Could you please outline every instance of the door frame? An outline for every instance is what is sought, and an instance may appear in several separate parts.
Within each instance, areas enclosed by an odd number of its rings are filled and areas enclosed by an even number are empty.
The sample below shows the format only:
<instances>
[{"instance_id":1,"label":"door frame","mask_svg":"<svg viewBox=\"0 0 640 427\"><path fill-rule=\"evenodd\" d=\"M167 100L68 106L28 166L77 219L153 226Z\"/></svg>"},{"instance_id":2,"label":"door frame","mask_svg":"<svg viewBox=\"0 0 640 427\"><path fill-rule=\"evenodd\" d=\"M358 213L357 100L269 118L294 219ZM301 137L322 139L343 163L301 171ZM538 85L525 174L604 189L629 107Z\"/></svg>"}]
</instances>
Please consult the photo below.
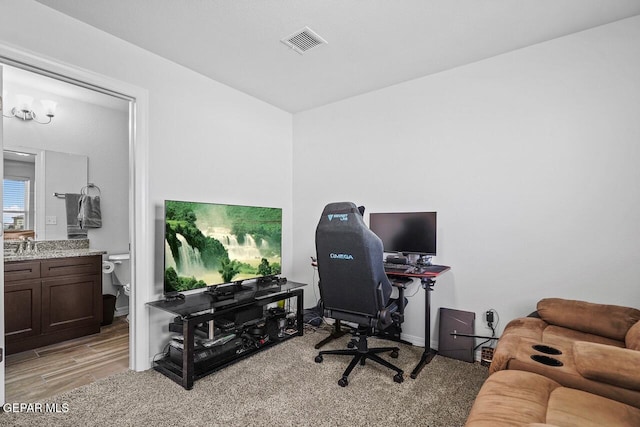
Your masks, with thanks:
<instances>
[{"instance_id":1,"label":"door frame","mask_svg":"<svg viewBox=\"0 0 640 427\"><path fill-rule=\"evenodd\" d=\"M0 349L1 353L0 368L0 404L4 405L5 401L5 384L6 348L5 341L4 300L4 219L3 221L3 225L0 231L0 257L2 257L2 269L0 269ZM3 67L0 63L0 148L3 148L3 119L4 109L3 86ZM4 162L0 167L0 174L4 175ZM3 197L3 188L0 188L0 197Z\"/></svg>"},{"instance_id":2,"label":"door frame","mask_svg":"<svg viewBox=\"0 0 640 427\"><path fill-rule=\"evenodd\" d=\"M149 207L148 174L148 113L149 95L146 89L72 65L59 62L0 43L0 63L34 72L63 81L129 100L129 226L131 274L129 357L129 368L136 371L142 371L150 368L149 347L148 312L144 304L149 300L149 292L153 278L153 239L153 218L149 215L153 212ZM4 281L0 281L0 302L3 302ZM4 303L0 307L0 315L4 317ZM4 371L3 362L0 368ZM3 329L0 333L4 335Z\"/></svg>"}]
</instances>

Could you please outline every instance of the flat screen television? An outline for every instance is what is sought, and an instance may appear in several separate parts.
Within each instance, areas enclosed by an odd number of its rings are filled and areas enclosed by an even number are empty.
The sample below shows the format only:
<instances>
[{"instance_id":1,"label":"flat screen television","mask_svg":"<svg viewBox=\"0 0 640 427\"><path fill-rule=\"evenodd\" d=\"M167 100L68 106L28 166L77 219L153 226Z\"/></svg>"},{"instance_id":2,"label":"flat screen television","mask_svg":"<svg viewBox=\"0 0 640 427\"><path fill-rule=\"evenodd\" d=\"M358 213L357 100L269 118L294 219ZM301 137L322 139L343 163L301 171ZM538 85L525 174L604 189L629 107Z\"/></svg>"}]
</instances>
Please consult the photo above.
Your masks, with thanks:
<instances>
[{"instance_id":1,"label":"flat screen television","mask_svg":"<svg viewBox=\"0 0 640 427\"><path fill-rule=\"evenodd\" d=\"M370 229L382 240L385 252L392 252L401 253L405 255L416 254L423 256L436 256L437 212L407 212L405 213L370 213Z\"/></svg>"},{"instance_id":2,"label":"flat screen television","mask_svg":"<svg viewBox=\"0 0 640 427\"><path fill-rule=\"evenodd\" d=\"M166 294L281 274L282 209L269 207L245 206L170 200L166 200L164 206L164 221L165 230L164 249L164 290Z\"/></svg>"}]
</instances>

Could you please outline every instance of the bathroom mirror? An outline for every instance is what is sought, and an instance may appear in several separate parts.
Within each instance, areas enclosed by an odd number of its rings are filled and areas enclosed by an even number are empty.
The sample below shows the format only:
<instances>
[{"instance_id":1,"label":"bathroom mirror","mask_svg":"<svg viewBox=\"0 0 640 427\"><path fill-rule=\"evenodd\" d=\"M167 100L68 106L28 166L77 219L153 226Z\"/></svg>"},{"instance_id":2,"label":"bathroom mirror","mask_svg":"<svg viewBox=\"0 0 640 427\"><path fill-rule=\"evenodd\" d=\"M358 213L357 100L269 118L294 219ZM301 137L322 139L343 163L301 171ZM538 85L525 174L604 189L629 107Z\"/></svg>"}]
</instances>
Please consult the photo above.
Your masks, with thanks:
<instances>
[{"instance_id":1,"label":"bathroom mirror","mask_svg":"<svg viewBox=\"0 0 640 427\"><path fill-rule=\"evenodd\" d=\"M88 156L22 147L5 147L3 159L4 163L4 183L3 226L6 240L18 239L22 237L29 237L39 240L55 240L67 238L65 201L64 193L79 193L82 187L86 186L88 181Z\"/></svg>"}]
</instances>

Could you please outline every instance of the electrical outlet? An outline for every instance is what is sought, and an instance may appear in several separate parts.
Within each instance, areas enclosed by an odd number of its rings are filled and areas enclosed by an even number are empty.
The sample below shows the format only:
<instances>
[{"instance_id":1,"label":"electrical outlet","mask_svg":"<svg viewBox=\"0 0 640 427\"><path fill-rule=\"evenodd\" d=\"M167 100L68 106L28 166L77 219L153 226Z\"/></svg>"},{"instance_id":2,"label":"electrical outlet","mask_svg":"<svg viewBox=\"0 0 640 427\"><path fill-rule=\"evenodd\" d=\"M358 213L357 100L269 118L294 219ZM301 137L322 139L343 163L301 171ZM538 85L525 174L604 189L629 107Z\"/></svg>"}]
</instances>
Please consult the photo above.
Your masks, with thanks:
<instances>
[{"instance_id":1,"label":"electrical outlet","mask_svg":"<svg viewBox=\"0 0 640 427\"><path fill-rule=\"evenodd\" d=\"M46 225L56 225L57 223L57 217L55 216L46 216L45 221Z\"/></svg>"},{"instance_id":2,"label":"electrical outlet","mask_svg":"<svg viewBox=\"0 0 640 427\"><path fill-rule=\"evenodd\" d=\"M485 316L487 324L488 323L493 323L494 321L494 315L493 311L489 310L490 311L486 311Z\"/></svg>"}]
</instances>

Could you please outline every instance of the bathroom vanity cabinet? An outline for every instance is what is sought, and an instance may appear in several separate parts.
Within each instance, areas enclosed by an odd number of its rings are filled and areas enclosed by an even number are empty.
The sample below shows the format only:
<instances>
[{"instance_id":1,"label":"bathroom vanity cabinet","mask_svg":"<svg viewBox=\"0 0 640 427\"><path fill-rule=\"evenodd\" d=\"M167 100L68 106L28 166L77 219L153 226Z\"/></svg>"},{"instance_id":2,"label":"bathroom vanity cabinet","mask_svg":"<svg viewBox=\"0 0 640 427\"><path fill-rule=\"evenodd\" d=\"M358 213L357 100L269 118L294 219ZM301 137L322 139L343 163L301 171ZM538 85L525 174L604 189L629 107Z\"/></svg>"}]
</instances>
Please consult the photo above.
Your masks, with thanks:
<instances>
[{"instance_id":1,"label":"bathroom vanity cabinet","mask_svg":"<svg viewBox=\"0 0 640 427\"><path fill-rule=\"evenodd\" d=\"M102 255L91 255L89 256L63 257L5 262L5 339L7 354L12 354L99 332L102 319Z\"/></svg>"}]
</instances>

